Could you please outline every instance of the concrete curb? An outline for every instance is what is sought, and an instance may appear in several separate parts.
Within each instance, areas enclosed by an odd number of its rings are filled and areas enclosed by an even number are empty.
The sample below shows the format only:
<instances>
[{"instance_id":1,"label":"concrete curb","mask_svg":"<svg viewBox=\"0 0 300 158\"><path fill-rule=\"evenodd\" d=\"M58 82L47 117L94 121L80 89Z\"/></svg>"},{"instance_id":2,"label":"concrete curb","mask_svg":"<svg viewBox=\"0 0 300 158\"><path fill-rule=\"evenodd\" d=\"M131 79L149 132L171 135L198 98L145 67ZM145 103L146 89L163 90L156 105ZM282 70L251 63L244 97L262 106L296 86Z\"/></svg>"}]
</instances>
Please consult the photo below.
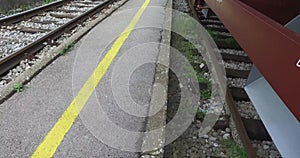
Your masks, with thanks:
<instances>
[{"instance_id":1,"label":"concrete curb","mask_svg":"<svg viewBox=\"0 0 300 158\"><path fill-rule=\"evenodd\" d=\"M171 35L172 13L172 0L168 0L166 7L166 12L165 21L163 25L162 36L159 55L158 57L156 69L155 73L151 99L150 103L149 112L156 111L157 108L162 108L159 112L155 114L155 117L152 117L147 120L145 129L148 133L144 135L141 149L142 153L141 156L142 158L155 157L163 157L165 141L164 136L164 128L166 124L167 102L167 98L169 74L169 61L170 49ZM165 91L161 93L161 88L156 85L161 85ZM162 129L152 133L149 132L155 129L160 129L158 128ZM158 104L162 102L160 101L164 101L164 105L162 107ZM153 151L148 151L154 148L152 147L156 147Z\"/></svg>"},{"instance_id":2,"label":"concrete curb","mask_svg":"<svg viewBox=\"0 0 300 158\"><path fill-rule=\"evenodd\" d=\"M106 10L104 14L100 15L94 20L90 22L84 27L74 34L60 45L49 52L47 53L51 54L50 56L46 56L35 64L30 68L25 71L19 76L12 81L7 84L0 92L0 104L2 103L10 97L15 93L14 86L16 84L20 83L24 84L28 83L32 79L47 66L52 63L55 59L59 57L61 52L69 45L77 41L81 38L100 22L109 17L112 13L125 4L128 0L122 0L117 2L119 5L116 7L112 7Z\"/></svg>"}]
</instances>

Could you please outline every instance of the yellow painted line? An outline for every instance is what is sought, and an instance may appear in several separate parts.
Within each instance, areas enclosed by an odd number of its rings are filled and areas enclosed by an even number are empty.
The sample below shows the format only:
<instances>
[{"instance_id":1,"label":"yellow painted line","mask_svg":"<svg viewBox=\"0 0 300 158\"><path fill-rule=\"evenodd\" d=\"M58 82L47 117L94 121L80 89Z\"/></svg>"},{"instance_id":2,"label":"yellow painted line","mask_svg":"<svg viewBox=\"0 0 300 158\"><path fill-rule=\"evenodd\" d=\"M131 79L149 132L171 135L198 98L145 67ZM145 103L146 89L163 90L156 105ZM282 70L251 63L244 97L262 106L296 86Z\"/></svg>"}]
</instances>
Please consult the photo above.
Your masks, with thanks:
<instances>
[{"instance_id":1,"label":"yellow painted line","mask_svg":"<svg viewBox=\"0 0 300 158\"><path fill-rule=\"evenodd\" d=\"M66 134L69 130L82 109L93 92L108 69L115 57L118 53L123 44L130 34L139 20L142 14L148 5L151 0L146 0L133 18L130 23L118 38L97 67L84 85L80 90L77 95L50 131L45 137L41 143L31 157L34 158L47 158L52 157Z\"/></svg>"}]
</instances>

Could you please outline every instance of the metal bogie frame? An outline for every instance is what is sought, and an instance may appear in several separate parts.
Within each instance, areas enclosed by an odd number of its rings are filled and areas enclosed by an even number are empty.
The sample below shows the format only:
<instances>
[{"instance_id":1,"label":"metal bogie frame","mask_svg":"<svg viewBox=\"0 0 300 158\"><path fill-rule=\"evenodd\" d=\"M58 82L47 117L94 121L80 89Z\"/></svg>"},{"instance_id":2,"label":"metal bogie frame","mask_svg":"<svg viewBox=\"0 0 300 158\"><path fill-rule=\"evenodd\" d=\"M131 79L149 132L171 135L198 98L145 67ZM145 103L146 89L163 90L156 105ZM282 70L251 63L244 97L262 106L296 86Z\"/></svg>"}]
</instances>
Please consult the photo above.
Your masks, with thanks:
<instances>
[{"instance_id":1,"label":"metal bogie frame","mask_svg":"<svg viewBox=\"0 0 300 158\"><path fill-rule=\"evenodd\" d=\"M208 12L206 5L215 13L250 58L254 65L249 76L245 89L248 95L260 116L260 117L278 149L283 157L299 157L300 153L299 147L300 145L300 99L297 98L300 96L300 18L300 1L288 0L223 0L202 0L197 2L202 6L206 13Z\"/></svg>"}]
</instances>

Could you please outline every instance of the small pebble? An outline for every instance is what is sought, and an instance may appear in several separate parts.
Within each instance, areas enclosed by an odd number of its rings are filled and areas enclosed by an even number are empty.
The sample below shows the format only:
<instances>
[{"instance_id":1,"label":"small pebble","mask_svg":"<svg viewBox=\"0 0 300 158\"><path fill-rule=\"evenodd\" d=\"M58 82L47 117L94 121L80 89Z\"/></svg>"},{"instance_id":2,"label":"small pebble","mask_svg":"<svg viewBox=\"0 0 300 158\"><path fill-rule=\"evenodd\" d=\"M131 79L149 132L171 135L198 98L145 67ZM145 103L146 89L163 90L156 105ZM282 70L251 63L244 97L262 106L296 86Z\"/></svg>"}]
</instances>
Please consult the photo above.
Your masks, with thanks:
<instances>
[{"instance_id":1,"label":"small pebble","mask_svg":"<svg viewBox=\"0 0 300 158\"><path fill-rule=\"evenodd\" d=\"M230 134L227 133L223 135L223 139L229 139L230 138Z\"/></svg>"}]
</instances>

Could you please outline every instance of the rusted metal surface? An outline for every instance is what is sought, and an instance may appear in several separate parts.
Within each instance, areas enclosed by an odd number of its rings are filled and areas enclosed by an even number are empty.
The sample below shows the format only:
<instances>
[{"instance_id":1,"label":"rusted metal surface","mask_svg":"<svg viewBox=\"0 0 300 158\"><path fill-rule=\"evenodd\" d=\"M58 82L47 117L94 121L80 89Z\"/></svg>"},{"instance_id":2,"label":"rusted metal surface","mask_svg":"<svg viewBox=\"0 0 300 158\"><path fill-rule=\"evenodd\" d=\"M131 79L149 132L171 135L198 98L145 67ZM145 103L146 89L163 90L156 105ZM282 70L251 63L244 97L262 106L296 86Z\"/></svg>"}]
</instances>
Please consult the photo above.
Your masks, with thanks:
<instances>
[{"instance_id":1,"label":"rusted metal surface","mask_svg":"<svg viewBox=\"0 0 300 158\"><path fill-rule=\"evenodd\" d=\"M290 21L291 20L300 13L300 1L298 0L241 0L241 1L250 6L274 20L283 25Z\"/></svg>"},{"instance_id":2,"label":"rusted metal surface","mask_svg":"<svg viewBox=\"0 0 300 158\"><path fill-rule=\"evenodd\" d=\"M42 37L36 41L30 44L16 52L0 60L0 75L4 74L6 72L15 66L19 64L20 61L26 58L31 56L36 53L44 47L45 42L49 43L53 40L58 38L60 36L66 32L67 32L73 28L78 24L81 23L89 17L97 13L101 10L107 7L111 4L117 0L109 0L105 2L98 5L92 9L84 13L73 19L67 23L52 31L46 35Z\"/></svg>"},{"instance_id":3,"label":"rusted metal surface","mask_svg":"<svg viewBox=\"0 0 300 158\"><path fill-rule=\"evenodd\" d=\"M237 106L233 99L229 89L227 89L226 102L228 106L231 113L232 118L234 122L238 133L241 141L242 142L247 153L247 157L252 158L258 157L256 155L256 153L249 138L248 134L242 120L237 108Z\"/></svg>"},{"instance_id":4,"label":"rusted metal surface","mask_svg":"<svg viewBox=\"0 0 300 158\"><path fill-rule=\"evenodd\" d=\"M205 0L210 7L215 13L238 42L269 83L283 101L298 120L300 120L300 100L296 97L300 95L300 84L299 80L300 76L300 69L296 65L300 56L299 52L300 50L300 35L287 29L283 26L239 0L225 0L221 1L211 0Z\"/></svg>"}]
</instances>

